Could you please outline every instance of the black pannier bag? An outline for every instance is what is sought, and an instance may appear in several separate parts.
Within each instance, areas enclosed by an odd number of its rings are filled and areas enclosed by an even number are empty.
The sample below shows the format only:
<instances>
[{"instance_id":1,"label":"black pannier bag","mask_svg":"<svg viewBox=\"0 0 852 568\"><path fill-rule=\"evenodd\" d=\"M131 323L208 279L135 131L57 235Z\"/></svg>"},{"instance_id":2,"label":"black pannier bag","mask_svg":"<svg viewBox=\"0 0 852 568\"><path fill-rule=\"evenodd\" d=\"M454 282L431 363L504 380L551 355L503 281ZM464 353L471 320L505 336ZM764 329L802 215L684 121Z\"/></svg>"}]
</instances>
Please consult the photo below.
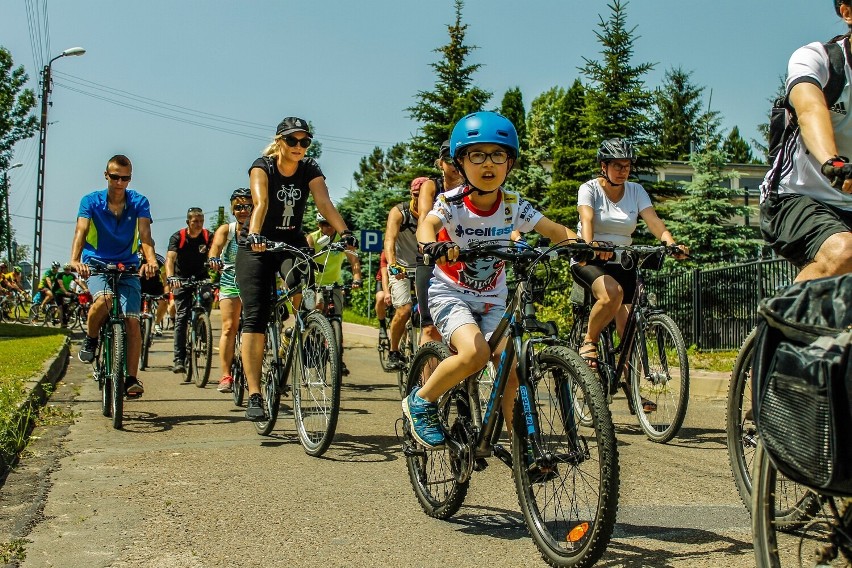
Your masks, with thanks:
<instances>
[{"instance_id":1,"label":"black pannier bag","mask_svg":"<svg viewBox=\"0 0 852 568\"><path fill-rule=\"evenodd\" d=\"M753 367L754 375L753 404L759 437L776 469L791 480L827 494L852 495L852 356L852 273L843 276L824 278L792 285L775 297L763 300L758 309L758 331Z\"/></svg>"}]
</instances>

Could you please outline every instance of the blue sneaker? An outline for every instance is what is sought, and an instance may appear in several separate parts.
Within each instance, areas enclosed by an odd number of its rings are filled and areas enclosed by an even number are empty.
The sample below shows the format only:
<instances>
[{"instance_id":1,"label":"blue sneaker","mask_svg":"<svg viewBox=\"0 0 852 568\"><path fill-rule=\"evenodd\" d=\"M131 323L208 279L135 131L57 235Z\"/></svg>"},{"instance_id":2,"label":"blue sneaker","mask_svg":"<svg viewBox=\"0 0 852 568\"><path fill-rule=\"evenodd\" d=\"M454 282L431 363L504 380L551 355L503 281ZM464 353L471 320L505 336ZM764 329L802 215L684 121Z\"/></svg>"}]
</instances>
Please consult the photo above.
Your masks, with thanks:
<instances>
[{"instance_id":1,"label":"blue sneaker","mask_svg":"<svg viewBox=\"0 0 852 568\"><path fill-rule=\"evenodd\" d=\"M413 390L402 402L402 407L404 414L412 424L412 434L419 443L429 449L436 449L444 444L444 434L440 427L437 404L428 402L417 395L419 387Z\"/></svg>"}]
</instances>

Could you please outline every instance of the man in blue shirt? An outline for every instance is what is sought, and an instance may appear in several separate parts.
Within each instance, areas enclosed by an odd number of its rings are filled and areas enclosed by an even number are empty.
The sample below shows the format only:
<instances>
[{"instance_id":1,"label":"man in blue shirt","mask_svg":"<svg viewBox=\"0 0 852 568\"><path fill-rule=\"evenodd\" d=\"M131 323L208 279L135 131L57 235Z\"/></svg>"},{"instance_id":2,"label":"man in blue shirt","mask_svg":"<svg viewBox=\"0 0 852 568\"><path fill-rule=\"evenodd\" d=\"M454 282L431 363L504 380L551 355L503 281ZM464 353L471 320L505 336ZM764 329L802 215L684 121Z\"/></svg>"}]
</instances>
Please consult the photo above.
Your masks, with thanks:
<instances>
[{"instance_id":1,"label":"man in blue shirt","mask_svg":"<svg viewBox=\"0 0 852 568\"><path fill-rule=\"evenodd\" d=\"M158 268L151 231L151 217L149 203L146 197L127 187L131 179L132 164L125 155L116 155L109 159L104 175L108 189L95 191L86 195L81 199L71 253L71 264L81 278L85 278L94 300L88 318L87 334L78 355L82 362L92 362L97 348L99 331L108 316L111 299L106 295L107 287L106 277L99 275L90 275L88 262L95 260L107 263L122 263L132 267L138 265L137 251L141 248L145 262L137 273L122 275L117 289L126 320L134 319L126 325L127 337L127 377L125 381L125 392L128 397L140 397L144 389L137 376L141 346L141 330L137 323L141 306L141 297L139 275L154 276Z\"/></svg>"}]
</instances>

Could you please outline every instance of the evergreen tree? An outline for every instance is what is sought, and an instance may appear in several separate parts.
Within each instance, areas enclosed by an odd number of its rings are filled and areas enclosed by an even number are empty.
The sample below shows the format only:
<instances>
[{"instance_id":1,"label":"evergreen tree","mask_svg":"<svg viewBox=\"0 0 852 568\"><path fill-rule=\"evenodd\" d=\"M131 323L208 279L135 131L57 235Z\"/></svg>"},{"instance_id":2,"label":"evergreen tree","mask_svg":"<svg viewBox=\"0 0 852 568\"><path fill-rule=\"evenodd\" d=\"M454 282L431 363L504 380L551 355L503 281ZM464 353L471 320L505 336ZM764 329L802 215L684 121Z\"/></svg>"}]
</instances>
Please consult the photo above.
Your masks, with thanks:
<instances>
[{"instance_id":1,"label":"evergreen tree","mask_svg":"<svg viewBox=\"0 0 852 568\"><path fill-rule=\"evenodd\" d=\"M580 80L576 79L573 84L559 101L556 107L557 114L555 118L553 162L553 178L554 182L585 180L594 169L593 155L588 151L595 147L583 133L583 121L582 117L585 107L585 89Z\"/></svg>"},{"instance_id":2,"label":"evergreen tree","mask_svg":"<svg viewBox=\"0 0 852 568\"><path fill-rule=\"evenodd\" d=\"M541 152L544 159L551 160L555 140L556 118L558 114L557 106L566 92L560 87L554 87L541 94L532 101L530 110L527 116L527 140L528 146Z\"/></svg>"},{"instance_id":3,"label":"evergreen tree","mask_svg":"<svg viewBox=\"0 0 852 568\"><path fill-rule=\"evenodd\" d=\"M510 120L514 124L518 134L520 150L520 154L512 172L514 173L526 169L527 164L526 159L526 151L528 148L526 132L526 112L524 106L522 93L519 87L515 87L506 91L502 100L500 108L498 112Z\"/></svg>"},{"instance_id":4,"label":"evergreen tree","mask_svg":"<svg viewBox=\"0 0 852 568\"><path fill-rule=\"evenodd\" d=\"M687 72L680 68L673 68L665 72L663 85L654 92L653 128L661 159L676 161L688 161L694 145L699 137L698 129L700 128L703 87L695 86L691 81L691 72Z\"/></svg>"},{"instance_id":5,"label":"evergreen tree","mask_svg":"<svg viewBox=\"0 0 852 568\"><path fill-rule=\"evenodd\" d=\"M702 151L694 152L689 161L694 170L693 180L685 185L685 197L667 204L666 224L678 240L690 247L691 264L700 264L736 261L755 257L762 244L753 228L735 223L735 217L743 217L749 209L733 202L740 197L739 190L730 189L730 178L737 174L726 174L722 172L726 156L720 149L706 147Z\"/></svg>"},{"instance_id":6,"label":"evergreen tree","mask_svg":"<svg viewBox=\"0 0 852 568\"><path fill-rule=\"evenodd\" d=\"M750 145L741 136L737 126L734 126L723 144L722 149L726 155L728 163L745 164L753 163L754 159Z\"/></svg>"},{"instance_id":7,"label":"evergreen tree","mask_svg":"<svg viewBox=\"0 0 852 568\"><path fill-rule=\"evenodd\" d=\"M455 24L447 26L450 40L448 44L434 50L442 56L439 61L431 64L437 76L434 89L430 91L419 91L417 95L418 101L415 105L406 109L410 117L422 123L421 129L412 139L409 145L412 166L431 169L440 144L449 137L453 126L462 117L472 112L482 110L491 98L491 93L473 85L472 75L480 68L482 64L470 64L466 62L472 52L477 47L465 44L465 37L468 26L462 23L463 0L455 0Z\"/></svg>"},{"instance_id":8,"label":"evergreen tree","mask_svg":"<svg viewBox=\"0 0 852 568\"><path fill-rule=\"evenodd\" d=\"M22 65L15 69L11 53L0 45L0 172L6 171L10 165L14 146L19 141L32 137L38 128L37 118L32 112L36 104L35 96L32 90L23 88L29 79ZM5 209L7 187L0 186L0 250L5 250L6 236L12 237L13 229L5 224L9 214Z\"/></svg>"}]
</instances>

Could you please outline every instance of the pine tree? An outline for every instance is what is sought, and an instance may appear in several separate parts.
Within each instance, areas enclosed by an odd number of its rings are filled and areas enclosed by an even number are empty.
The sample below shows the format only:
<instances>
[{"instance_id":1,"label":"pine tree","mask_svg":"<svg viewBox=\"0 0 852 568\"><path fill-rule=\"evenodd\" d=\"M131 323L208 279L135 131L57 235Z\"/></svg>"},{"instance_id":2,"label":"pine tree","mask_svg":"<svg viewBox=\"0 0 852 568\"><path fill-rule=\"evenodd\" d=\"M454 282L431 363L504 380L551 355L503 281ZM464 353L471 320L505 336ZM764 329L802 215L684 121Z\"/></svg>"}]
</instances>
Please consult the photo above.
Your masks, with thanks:
<instances>
[{"instance_id":1,"label":"pine tree","mask_svg":"<svg viewBox=\"0 0 852 568\"><path fill-rule=\"evenodd\" d=\"M676 161L687 161L699 136L698 130L702 115L702 95L705 88L696 86L691 81L691 72L687 72L680 68L673 68L665 72L663 85L654 91L653 131L662 159Z\"/></svg>"},{"instance_id":2,"label":"pine tree","mask_svg":"<svg viewBox=\"0 0 852 568\"><path fill-rule=\"evenodd\" d=\"M406 109L410 117L422 123L420 131L412 139L409 145L412 166L431 169L441 142L449 138L453 125L466 114L482 110L491 98L491 93L473 85L472 75L480 68L482 64L470 64L466 62L472 52L477 47L465 44L465 37L468 25L462 23L463 0L455 0L455 24L447 26L450 40L448 44L434 50L442 56L439 61L431 64L437 76L434 89L430 91L419 91L417 95L418 103Z\"/></svg>"},{"instance_id":3,"label":"pine tree","mask_svg":"<svg viewBox=\"0 0 852 568\"><path fill-rule=\"evenodd\" d=\"M754 159L750 145L741 136L737 126L734 126L723 144L722 149L726 155L728 163L745 164L753 163Z\"/></svg>"},{"instance_id":4,"label":"pine tree","mask_svg":"<svg viewBox=\"0 0 852 568\"><path fill-rule=\"evenodd\" d=\"M524 170L527 164L526 157L526 151L528 148L526 132L526 112L524 106L522 93L519 87L515 87L506 91L501 102L499 112L514 124L518 134L520 153L517 161L514 167L513 172Z\"/></svg>"},{"instance_id":5,"label":"pine tree","mask_svg":"<svg viewBox=\"0 0 852 568\"><path fill-rule=\"evenodd\" d=\"M685 196L681 199L667 203L666 225L678 241L690 247L691 264L700 264L732 261L753 258L763 243L756 236L753 228L735 223L735 217L745 215L748 209L733 202L740 197L739 191L731 189L730 179L736 174L725 174L722 170L726 160L725 152L708 146L704 150L693 153L689 161L694 170L693 180L685 185Z\"/></svg>"},{"instance_id":6,"label":"pine tree","mask_svg":"<svg viewBox=\"0 0 852 568\"><path fill-rule=\"evenodd\" d=\"M588 152L594 147L583 133L583 115L585 107L585 88L580 80L576 79L572 85L565 93L556 107L557 114L555 120L553 162L553 182L564 181L575 181L587 178L594 169L593 153Z\"/></svg>"}]
</instances>

